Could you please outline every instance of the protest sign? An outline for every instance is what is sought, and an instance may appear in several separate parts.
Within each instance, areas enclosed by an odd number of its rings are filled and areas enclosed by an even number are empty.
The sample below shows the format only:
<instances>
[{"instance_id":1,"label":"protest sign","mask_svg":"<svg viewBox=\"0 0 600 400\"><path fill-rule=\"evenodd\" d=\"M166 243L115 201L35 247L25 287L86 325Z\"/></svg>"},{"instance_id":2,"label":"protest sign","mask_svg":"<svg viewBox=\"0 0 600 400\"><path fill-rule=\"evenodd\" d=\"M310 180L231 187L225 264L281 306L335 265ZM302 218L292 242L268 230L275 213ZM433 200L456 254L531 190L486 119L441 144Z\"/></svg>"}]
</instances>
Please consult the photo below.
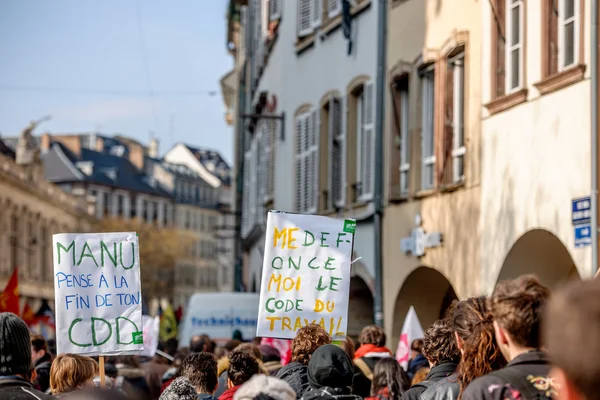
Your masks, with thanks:
<instances>
[{"instance_id":1,"label":"protest sign","mask_svg":"<svg viewBox=\"0 0 600 400\"><path fill-rule=\"evenodd\" d=\"M156 353L158 347L159 337L160 317L157 316L153 318L147 315L143 315L142 319L143 323L143 344L144 348L141 355L149 357L153 357Z\"/></svg>"},{"instance_id":2,"label":"protest sign","mask_svg":"<svg viewBox=\"0 0 600 400\"><path fill-rule=\"evenodd\" d=\"M321 216L293 214L272 211L268 215L261 289L259 305L257 336L290 339L295 338L295 332L303 326L313 323L320 324L335 340L344 339L346 335L349 297L350 271L354 234L356 223L353 219L341 220Z\"/></svg>"},{"instance_id":3,"label":"protest sign","mask_svg":"<svg viewBox=\"0 0 600 400\"><path fill-rule=\"evenodd\" d=\"M53 234L54 271L57 353L73 353L91 355L139 354L143 349L142 305L138 238L135 233L97 233L93 234Z\"/></svg>"}]
</instances>

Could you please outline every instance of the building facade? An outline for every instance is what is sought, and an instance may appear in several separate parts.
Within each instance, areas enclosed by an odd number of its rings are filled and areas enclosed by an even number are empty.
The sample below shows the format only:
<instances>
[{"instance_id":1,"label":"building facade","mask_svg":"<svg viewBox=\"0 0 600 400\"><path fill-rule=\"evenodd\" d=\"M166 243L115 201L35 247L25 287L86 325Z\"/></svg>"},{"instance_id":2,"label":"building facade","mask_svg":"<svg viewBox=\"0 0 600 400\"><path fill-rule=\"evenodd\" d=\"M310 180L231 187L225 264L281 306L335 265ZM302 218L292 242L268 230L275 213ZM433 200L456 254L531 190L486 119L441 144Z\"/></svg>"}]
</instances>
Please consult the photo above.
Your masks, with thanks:
<instances>
[{"instance_id":1,"label":"building facade","mask_svg":"<svg viewBox=\"0 0 600 400\"><path fill-rule=\"evenodd\" d=\"M423 326L427 326L439 318L454 299L479 293L480 259L480 236L479 232L481 189L480 143L481 55L481 2L474 0L457 0L450 3L431 0L391 0L389 6L388 69L389 93L386 113L387 183L386 192L387 204L383 226L384 292L385 327L390 337L399 338L404 318L410 306L414 306Z\"/></svg>"},{"instance_id":2,"label":"building facade","mask_svg":"<svg viewBox=\"0 0 600 400\"><path fill-rule=\"evenodd\" d=\"M540 2L526 0L509 2L496 0L482 3L483 38L482 73L482 152L481 265L480 286L489 292L499 279L510 278L526 272L536 273L544 283L552 285L569 278L586 279L592 277L591 248L576 242L575 228L572 222L572 200L590 196L591 168L591 111L591 91L598 89L591 86L590 64L591 56L591 0L548 1Z\"/></svg>"},{"instance_id":3,"label":"building facade","mask_svg":"<svg viewBox=\"0 0 600 400\"><path fill-rule=\"evenodd\" d=\"M22 310L26 303L35 313L44 302L54 308L54 284L52 238L53 234L69 232L88 232L94 219L94 205L62 191L60 187L46 181L43 168L35 149L30 149L32 157L18 157L31 160L23 165L16 164L15 155L10 148L0 143L1 152L0 157L0 225L3 233L0 237L0 287L4 288L14 269L18 267L19 279L19 288Z\"/></svg>"}]
</instances>

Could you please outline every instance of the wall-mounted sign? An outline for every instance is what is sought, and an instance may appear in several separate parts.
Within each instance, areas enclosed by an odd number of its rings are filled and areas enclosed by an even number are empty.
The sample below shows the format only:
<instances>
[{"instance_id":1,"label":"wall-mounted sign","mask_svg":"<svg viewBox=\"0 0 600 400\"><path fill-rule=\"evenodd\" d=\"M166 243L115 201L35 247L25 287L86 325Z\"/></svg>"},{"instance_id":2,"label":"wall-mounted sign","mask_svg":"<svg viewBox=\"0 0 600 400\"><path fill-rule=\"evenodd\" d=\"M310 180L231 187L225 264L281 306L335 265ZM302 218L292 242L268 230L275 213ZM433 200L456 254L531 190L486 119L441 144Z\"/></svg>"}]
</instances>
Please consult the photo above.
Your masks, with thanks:
<instances>
[{"instance_id":1,"label":"wall-mounted sign","mask_svg":"<svg viewBox=\"0 0 600 400\"><path fill-rule=\"evenodd\" d=\"M573 225L579 225L586 224L590 223L591 219L591 198L588 196L583 198L573 199L572 202L572 221Z\"/></svg>"},{"instance_id":2,"label":"wall-mounted sign","mask_svg":"<svg viewBox=\"0 0 600 400\"><path fill-rule=\"evenodd\" d=\"M424 255L426 249L436 247L442 245L442 234L438 232L430 233L426 233L422 227L421 228L422 220L420 214L416 214L415 221L416 228L413 229L410 236L401 240L401 248L404 253L414 255L412 256L420 257Z\"/></svg>"},{"instance_id":3,"label":"wall-mounted sign","mask_svg":"<svg viewBox=\"0 0 600 400\"><path fill-rule=\"evenodd\" d=\"M592 241L591 236L591 227L588 223L584 225L579 225L574 228L575 240L575 248L579 248L591 245Z\"/></svg>"}]
</instances>

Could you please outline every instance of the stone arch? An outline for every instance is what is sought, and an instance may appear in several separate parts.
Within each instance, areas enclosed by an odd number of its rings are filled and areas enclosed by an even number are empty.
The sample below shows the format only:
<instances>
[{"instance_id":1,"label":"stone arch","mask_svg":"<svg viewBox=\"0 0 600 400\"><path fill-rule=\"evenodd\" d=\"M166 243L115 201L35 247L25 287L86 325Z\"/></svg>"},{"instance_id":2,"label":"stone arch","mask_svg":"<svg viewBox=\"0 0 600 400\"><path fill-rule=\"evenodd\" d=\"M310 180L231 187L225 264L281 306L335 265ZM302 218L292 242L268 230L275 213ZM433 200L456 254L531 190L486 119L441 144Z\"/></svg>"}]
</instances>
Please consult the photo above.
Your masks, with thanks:
<instances>
[{"instance_id":1,"label":"stone arch","mask_svg":"<svg viewBox=\"0 0 600 400\"><path fill-rule=\"evenodd\" d=\"M346 93L350 94L356 91L360 88L371 79L371 77L367 75L359 75L352 79L347 86Z\"/></svg>"},{"instance_id":2,"label":"stone arch","mask_svg":"<svg viewBox=\"0 0 600 400\"><path fill-rule=\"evenodd\" d=\"M408 275L404 281L398 293L395 304L393 321L392 326L392 336L388 344L395 347L400 336L405 317L410 307L413 306L424 330L443 315L452 302L458 298L451 283L443 274L434 268L423 266L419 266Z\"/></svg>"},{"instance_id":3,"label":"stone arch","mask_svg":"<svg viewBox=\"0 0 600 400\"><path fill-rule=\"evenodd\" d=\"M351 276L350 283L348 313L348 320L347 335L355 339L357 339L363 327L374 323L374 303L373 294L367 282L359 275Z\"/></svg>"},{"instance_id":4,"label":"stone arch","mask_svg":"<svg viewBox=\"0 0 600 400\"><path fill-rule=\"evenodd\" d=\"M580 278L577 268L566 246L553 233L543 229L533 229L522 235L513 245L507 254L497 278L496 282L507 279L512 279L524 274L531 273L537 275L542 283L551 287L568 280Z\"/></svg>"}]
</instances>

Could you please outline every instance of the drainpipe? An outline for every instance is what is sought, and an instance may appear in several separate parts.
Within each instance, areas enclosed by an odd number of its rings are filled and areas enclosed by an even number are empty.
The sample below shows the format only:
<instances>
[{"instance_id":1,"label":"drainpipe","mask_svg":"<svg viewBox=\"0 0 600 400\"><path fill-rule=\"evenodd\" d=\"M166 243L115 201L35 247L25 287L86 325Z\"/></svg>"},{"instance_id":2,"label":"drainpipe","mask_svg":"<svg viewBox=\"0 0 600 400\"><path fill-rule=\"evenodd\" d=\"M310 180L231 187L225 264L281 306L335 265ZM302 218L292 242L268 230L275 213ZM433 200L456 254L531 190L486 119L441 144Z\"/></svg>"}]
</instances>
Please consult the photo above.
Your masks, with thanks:
<instances>
[{"instance_id":1,"label":"drainpipe","mask_svg":"<svg viewBox=\"0 0 600 400\"><path fill-rule=\"evenodd\" d=\"M240 78L238 82L238 106L236 111L237 115L236 122L237 138L236 165L237 163L236 176L235 215L235 249L234 253L235 257L234 274L234 292L242 291L242 271L243 267L242 252L242 236L241 227L242 223L243 193L244 161L244 157L245 119L240 117L245 110L246 96L246 64L241 66L240 74Z\"/></svg>"},{"instance_id":2,"label":"drainpipe","mask_svg":"<svg viewBox=\"0 0 600 400\"><path fill-rule=\"evenodd\" d=\"M384 153L383 149L385 106L386 62L387 28L387 14L388 0L379 0L377 54L376 110L375 121L375 172L374 190L375 212L374 218L375 240L375 254L374 258L375 276L374 321L377 326L384 327L383 301L383 283L382 260L382 229L383 207L384 185Z\"/></svg>"},{"instance_id":3,"label":"drainpipe","mask_svg":"<svg viewBox=\"0 0 600 400\"><path fill-rule=\"evenodd\" d=\"M591 42L592 46L591 51L591 146L592 170L591 217L592 260L592 277L595 276L598 270L598 44L598 11L599 13L598 1L591 1Z\"/></svg>"}]
</instances>

